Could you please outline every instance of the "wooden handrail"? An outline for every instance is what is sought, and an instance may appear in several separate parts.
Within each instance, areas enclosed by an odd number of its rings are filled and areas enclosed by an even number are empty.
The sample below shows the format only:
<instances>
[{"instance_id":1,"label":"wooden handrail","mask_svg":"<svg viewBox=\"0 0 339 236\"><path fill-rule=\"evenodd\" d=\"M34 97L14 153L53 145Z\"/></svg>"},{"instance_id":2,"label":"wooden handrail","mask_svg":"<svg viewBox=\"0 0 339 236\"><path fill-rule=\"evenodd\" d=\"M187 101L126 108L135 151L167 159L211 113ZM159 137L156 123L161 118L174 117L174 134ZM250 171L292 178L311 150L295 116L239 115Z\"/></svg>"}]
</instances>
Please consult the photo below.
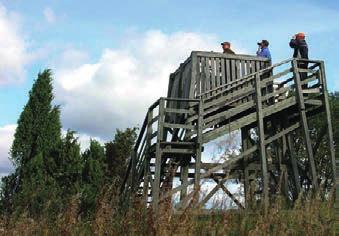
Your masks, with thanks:
<instances>
[{"instance_id":1,"label":"wooden handrail","mask_svg":"<svg viewBox=\"0 0 339 236\"><path fill-rule=\"evenodd\" d=\"M203 51L193 51L191 55L194 56L194 55L204 57L209 57L216 58L214 57L221 58L231 59L246 60L253 60L258 61L269 62L270 60L266 58L252 55L240 54L228 54L217 52L212 52L214 51L209 52Z\"/></svg>"}]
</instances>

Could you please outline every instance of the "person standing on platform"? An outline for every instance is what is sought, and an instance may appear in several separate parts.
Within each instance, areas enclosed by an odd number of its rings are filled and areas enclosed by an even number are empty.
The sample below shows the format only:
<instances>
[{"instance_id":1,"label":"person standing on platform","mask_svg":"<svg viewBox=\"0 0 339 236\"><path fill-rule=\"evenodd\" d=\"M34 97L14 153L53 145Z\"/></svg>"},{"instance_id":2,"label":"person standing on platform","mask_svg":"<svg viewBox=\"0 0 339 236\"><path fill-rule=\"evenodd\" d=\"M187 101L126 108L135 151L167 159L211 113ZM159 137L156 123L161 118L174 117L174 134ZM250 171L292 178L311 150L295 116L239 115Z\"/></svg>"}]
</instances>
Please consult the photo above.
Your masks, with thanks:
<instances>
[{"instance_id":1,"label":"person standing on platform","mask_svg":"<svg viewBox=\"0 0 339 236\"><path fill-rule=\"evenodd\" d=\"M268 47L269 46L269 42L266 40L262 40L262 41L257 43L258 45L258 49L256 53L258 55L256 56L268 58L270 61L271 59L271 55L270 51Z\"/></svg>"},{"instance_id":2,"label":"person standing on platform","mask_svg":"<svg viewBox=\"0 0 339 236\"><path fill-rule=\"evenodd\" d=\"M293 50L294 48L293 58L298 58L308 60L308 47L307 43L305 39L305 34L301 32L294 35L290 41L289 45ZM307 61L299 61L298 64L298 68L302 69L306 69L308 68L308 64ZM307 72L300 72L300 80L302 81L307 79ZM301 87L303 88L307 88L307 84L306 84Z\"/></svg>"},{"instance_id":3,"label":"person standing on platform","mask_svg":"<svg viewBox=\"0 0 339 236\"><path fill-rule=\"evenodd\" d=\"M293 58L300 58L308 60L308 46L305 39L305 34L303 33L296 33L292 38L289 43L290 47L294 49Z\"/></svg>"},{"instance_id":4,"label":"person standing on platform","mask_svg":"<svg viewBox=\"0 0 339 236\"><path fill-rule=\"evenodd\" d=\"M268 40L262 40L262 41L257 43L258 47L258 49L256 53L258 57L261 57L269 59L270 63L272 59L271 56L271 54L269 48L268 49L269 44ZM271 83L262 91L263 95L274 92L273 91L273 83ZM272 75L272 70L268 70L270 71L267 71L261 75L261 80L268 78ZM267 102L270 103L270 104L274 102L274 99L271 99Z\"/></svg>"},{"instance_id":5,"label":"person standing on platform","mask_svg":"<svg viewBox=\"0 0 339 236\"><path fill-rule=\"evenodd\" d=\"M221 45L222 45L223 53L226 54L233 54L234 56L235 52L231 49L231 45L230 42L222 42Z\"/></svg>"}]
</instances>

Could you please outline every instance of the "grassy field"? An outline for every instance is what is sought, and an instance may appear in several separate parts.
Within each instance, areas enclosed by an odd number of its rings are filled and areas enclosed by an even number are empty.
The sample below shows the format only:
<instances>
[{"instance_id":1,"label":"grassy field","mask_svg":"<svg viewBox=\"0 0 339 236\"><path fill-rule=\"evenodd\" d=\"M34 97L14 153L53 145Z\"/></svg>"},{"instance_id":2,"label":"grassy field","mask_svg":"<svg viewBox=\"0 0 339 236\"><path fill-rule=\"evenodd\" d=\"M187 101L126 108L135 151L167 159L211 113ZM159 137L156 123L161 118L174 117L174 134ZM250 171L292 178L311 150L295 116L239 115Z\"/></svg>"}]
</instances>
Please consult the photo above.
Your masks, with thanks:
<instances>
[{"instance_id":1,"label":"grassy field","mask_svg":"<svg viewBox=\"0 0 339 236\"><path fill-rule=\"evenodd\" d=\"M264 214L260 208L249 211L231 210L206 213L191 207L179 213L173 213L169 204L163 203L160 208L159 214L155 218L150 209L144 209L139 203L135 203L127 212L123 213L120 209L118 200L107 192L99 201L95 216L91 219L82 219L78 217L78 203L77 198L73 199L66 208L67 210L53 219L42 217L39 219L32 219L26 215L14 216L7 218L1 218L0 234L3 235L334 235L335 225L333 206L333 202L331 199L324 201L314 198L313 199L301 198L296 202L293 208L289 208L282 198L271 204L268 214Z\"/></svg>"}]
</instances>

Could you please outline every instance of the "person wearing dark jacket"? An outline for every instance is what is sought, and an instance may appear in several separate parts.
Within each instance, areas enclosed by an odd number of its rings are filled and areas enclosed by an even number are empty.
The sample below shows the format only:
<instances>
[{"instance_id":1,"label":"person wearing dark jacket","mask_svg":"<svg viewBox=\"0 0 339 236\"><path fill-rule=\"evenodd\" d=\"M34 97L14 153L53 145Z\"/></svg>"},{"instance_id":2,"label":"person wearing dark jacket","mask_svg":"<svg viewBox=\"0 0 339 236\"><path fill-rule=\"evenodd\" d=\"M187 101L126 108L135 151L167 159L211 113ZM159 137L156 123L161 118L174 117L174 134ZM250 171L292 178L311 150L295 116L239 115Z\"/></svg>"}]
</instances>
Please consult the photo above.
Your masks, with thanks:
<instances>
[{"instance_id":1,"label":"person wearing dark jacket","mask_svg":"<svg viewBox=\"0 0 339 236\"><path fill-rule=\"evenodd\" d=\"M294 49L293 58L299 58L308 59L308 46L305 39L305 34L303 33L299 33L295 35L294 36L289 43L290 47Z\"/></svg>"},{"instance_id":2,"label":"person wearing dark jacket","mask_svg":"<svg viewBox=\"0 0 339 236\"><path fill-rule=\"evenodd\" d=\"M290 41L289 46L294 49L293 58L299 58L308 60L308 46L305 39L305 34L303 33L298 33L294 35L294 36ZM301 61L299 62L298 63L298 68L305 69L309 68L308 67L308 63L306 62ZM307 72L301 72L300 75L301 82L307 78ZM303 85L302 88L307 88L307 84L305 85Z\"/></svg>"},{"instance_id":3,"label":"person wearing dark jacket","mask_svg":"<svg viewBox=\"0 0 339 236\"><path fill-rule=\"evenodd\" d=\"M221 44L223 51L224 54L235 54L235 52L231 49L231 45L230 42L222 42Z\"/></svg>"}]
</instances>

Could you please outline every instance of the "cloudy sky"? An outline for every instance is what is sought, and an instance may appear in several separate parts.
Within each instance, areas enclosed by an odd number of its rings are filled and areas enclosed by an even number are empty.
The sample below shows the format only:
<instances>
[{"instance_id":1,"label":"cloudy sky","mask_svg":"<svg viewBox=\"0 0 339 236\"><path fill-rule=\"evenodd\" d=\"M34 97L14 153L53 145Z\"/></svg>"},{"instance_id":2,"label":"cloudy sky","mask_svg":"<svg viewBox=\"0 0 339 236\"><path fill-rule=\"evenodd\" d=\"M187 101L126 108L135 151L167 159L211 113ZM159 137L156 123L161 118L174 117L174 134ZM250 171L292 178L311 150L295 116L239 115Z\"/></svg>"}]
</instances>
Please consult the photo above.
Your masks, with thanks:
<instances>
[{"instance_id":1,"label":"cloudy sky","mask_svg":"<svg viewBox=\"0 0 339 236\"><path fill-rule=\"evenodd\" d=\"M27 99L27 95L38 72L46 68L52 68L54 75L55 103L61 105L63 128L78 131L82 143L86 143L91 136L103 141L111 139L116 128L124 128L138 125L142 120L146 109L157 97L166 95L168 76L189 54L193 50L220 51L219 43L224 40L231 41L236 52L251 54L255 53L257 40L269 39L274 62L291 57L291 52L288 46L289 38L295 33L301 31L306 33L310 49L310 58L325 60L329 87L332 91L339 90L339 70L337 56L339 52L339 1L289 1L220 1L176 1L172 0L118 1L68 1L56 0L48 1L0 0L0 175L8 173L12 168L7 156L17 120Z\"/></svg>"}]
</instances>

